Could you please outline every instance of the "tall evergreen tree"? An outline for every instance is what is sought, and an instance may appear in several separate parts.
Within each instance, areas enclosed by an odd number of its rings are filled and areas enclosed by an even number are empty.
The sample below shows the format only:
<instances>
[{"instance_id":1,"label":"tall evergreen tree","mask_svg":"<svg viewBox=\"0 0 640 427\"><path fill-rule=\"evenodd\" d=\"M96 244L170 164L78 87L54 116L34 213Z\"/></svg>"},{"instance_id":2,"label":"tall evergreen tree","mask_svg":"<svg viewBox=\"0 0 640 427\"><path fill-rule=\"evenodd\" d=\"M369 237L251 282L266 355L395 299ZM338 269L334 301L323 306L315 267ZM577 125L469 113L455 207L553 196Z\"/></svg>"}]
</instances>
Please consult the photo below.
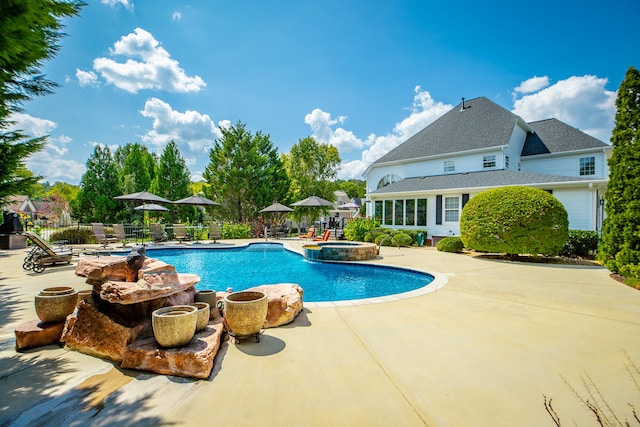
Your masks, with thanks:
<instances>
[{"instance_id":1,"label":"tall evergreen tree","mask_svg":"<svg viewBox=\"0 0 640 427\"><path fill-rule=\"evenodd\" d=\"M24 162L29 156L43 148L45 144L45 137L37 138L30 138L19 131L8 131L9 127L14 124L8 119L11 113L21 111L20 104L36 96L49 94L56 85L39 73L39 67L48 59L52 58L59 49L58 41L63 36L61 18L77 15L84 3L78 1L34 0L1 0L0 5L0 160L0 205L5 203L10 196L27 192L41 178L27 173Z\"/></svg>"},{"instance_id":2,"label":"tall evergreen tree","mask_svg":"<svg viewBox=\"0 0 640 427\"><path fill-rule=\"evenodd\" d=\"M247 130L245 124L239 122L227 129L222 129L222 137L216 141L209 154L210 160L203 175L208 185L205 193L208 197L221 203L219 210L224 217L239 222L256 216L259 210L269 205L275 200L282 200L287 193L289 182L284 166L268 135L258 132L254 134Z\"/></svg>"},{"instance_id":3,"label":"tall evergreen tree","mask_svg":"<svg viewBox=\"0 0 640 427\"><path fill-rule=\"evenodd\" d=\"M155 160L146 147L138 143L129 144L128 154L124 161L120 175L121 184L123 189L126 193L130 193L142 191L150 191L152 180L155 175Z\"/></svg>"},{"instance_id":4,"label":"tall evergreen tree","mask_svg":"<svg viewBox=\"0 0 640 427\"><path fill-rule=\"evenodd\" d=\"M615 124L612 136L613 154L609 160L610 178L605 195L606 217L603 224L603 232L598 257L610 271L629 277L640 278L640 136L640 72L631 66L617 92Z\"/></svg>"},{"instance_id":5,"label":"tall evergreen tree","mask_svg":"<svg viewBox=\"0 0 640 427\"><path fill-rule=\"evenodd\" d=\"M108 147L97 145L93 153L86 163L87 169L81 180L80 189L75 203L71 206L75 217L86 222L113 222L117 220L116 214L120 204L114 197L122 194L118 181L117 168Z\"/></svg>"},{"instance_id":6,"label":"tall evergreen tree","mask_svg":"<svg viewBox=\"0 0 640 427\"><path fill-rule=\"evenodd\" d=\"M185 161L180 152L176 143L173 140L168 143L159 159L156 176L151 186L151 192L172 201L173 201L191 196L189 187L190 181L190 173ZM176 217L182 217L191 213L191 218L193 218L193 207L177 206L171 208L172 223Z\"/></svg>"}]
</instances>

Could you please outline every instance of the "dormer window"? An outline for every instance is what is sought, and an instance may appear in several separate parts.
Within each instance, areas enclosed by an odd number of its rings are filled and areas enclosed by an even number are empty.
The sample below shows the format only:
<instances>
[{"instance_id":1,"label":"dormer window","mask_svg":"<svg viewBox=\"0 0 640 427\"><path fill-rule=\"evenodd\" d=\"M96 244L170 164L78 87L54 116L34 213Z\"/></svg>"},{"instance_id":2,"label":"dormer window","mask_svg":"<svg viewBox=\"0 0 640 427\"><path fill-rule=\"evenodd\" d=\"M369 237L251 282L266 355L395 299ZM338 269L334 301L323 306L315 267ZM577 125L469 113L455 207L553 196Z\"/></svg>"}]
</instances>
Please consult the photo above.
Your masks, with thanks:
<instances>
[{"instance_id":1,"label":"dormer window","mask_svg":"<svg viewBox=\"0 0 640 427\"><path fill-rule=\"evenodd\" d=\"M486 155L488 156L483 156L483 169L492 169L496 167L496 156L494 155Z\"/></svg>"},{"instance_id":2,"label":"dormer window","mask_svg":"<svg viewBox=\"0 0 640 427\"><path fill-rule=\"evenodd\" d=\"M455 172L456 170L456 168L455 161L445 161L444 164L444 173L448 173Z\"/></svg>"}]
</instances>

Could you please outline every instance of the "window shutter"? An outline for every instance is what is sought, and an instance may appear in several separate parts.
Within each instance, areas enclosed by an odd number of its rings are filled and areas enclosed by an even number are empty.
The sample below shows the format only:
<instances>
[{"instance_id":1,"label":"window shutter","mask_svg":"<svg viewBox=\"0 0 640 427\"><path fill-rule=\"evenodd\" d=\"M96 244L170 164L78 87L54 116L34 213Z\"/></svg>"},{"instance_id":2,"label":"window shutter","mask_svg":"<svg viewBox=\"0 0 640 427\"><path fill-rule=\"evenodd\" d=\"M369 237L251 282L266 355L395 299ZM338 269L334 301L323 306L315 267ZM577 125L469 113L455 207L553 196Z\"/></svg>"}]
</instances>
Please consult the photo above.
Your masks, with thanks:
<instances>
[{"instance_id":1,"label":"window shutter","mask_svg":"<svg viewBox=\"0 0 640 427\"><path fill-rule=\"evenodd\" d=\"M436 198L436 224L441 225L442 223L442 195L437 195Z\"/></svg>"},{"instance_id":2,"label":"window shutter","mask_svg":"<svg viewBox=\"0 0 640 427\"><path fill-rule=\"evenodd\" d=\"M461 208L464 208L465 204L469 201L469 195L467 192L466 194L462 194L462 204Z\"/></svg>"}]
</instances>

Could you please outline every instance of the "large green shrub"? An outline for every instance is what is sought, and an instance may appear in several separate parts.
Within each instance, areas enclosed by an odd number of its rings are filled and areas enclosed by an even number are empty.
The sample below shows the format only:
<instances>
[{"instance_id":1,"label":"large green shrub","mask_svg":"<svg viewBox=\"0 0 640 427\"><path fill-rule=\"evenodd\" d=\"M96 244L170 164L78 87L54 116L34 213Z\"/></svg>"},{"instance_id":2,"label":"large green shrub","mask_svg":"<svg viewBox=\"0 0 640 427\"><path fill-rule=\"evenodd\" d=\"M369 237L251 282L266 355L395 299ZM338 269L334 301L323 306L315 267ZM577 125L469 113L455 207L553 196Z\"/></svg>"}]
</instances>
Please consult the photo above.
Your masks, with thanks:
<instances>
[{"instance_id":1,"label":"large green shrub","mask_svg":"<svg viewBox=\"0 0 640 427\"><path fill-rule=\"evenodd\" d=\"M413 241L412 237L409 235L403 232L399 232L392 237L392 239L397 245L398 246L403 247L407 247L412 245Z\"/></svg>"},{"instance_id":2,"label":"large green shrub","mask_svg":"<svg viewBox=\"0 0 640 427\"><path fill-rule=\"evenodd\" d=\"M456 236L449 236L451 237L446 237L440 240L437 245L437 251L451 252L458 253L463 251L464 245L460 237Z\"/></svg>"},{"instance_id":3,"label":"large green shrub","mask_svg":"<svg viewBox=\"0 0 640 427\"><path fill-rule=\"evenodd\" d=\"M251 231L251 225L247 224L224 223L221 231L222 239L245 239L250 237Z\"/></svg>"},{"instance_id":4,"label":"large green shrub","mask_svg":"<svg viewBox=\"0 0 640 427\"><path fill-rule=\"evenodd\" d=\"M531 254L558 255L563 248L568 237L568 215L562 204L548 192L534 188L514 186L488 190L473 197L463 208L460 221L461 239L466 248L487 252L505 253L510 255L523 254Z\"/></svg>"},{"instance_id":5,"label":"large green shrub","mask_svg":"<svg viewBox=\"0 0 640 427\"><path fill-rule=\"evenodd\" d=\"M560 255L570 257L587 257L594 254L598 247L599 241L600 240L598 231L580 230L568 230L568 239Z\"/></svg>"},{"instance_id":6,"label":"large green shrub","mask_svg":"<svg viewBox=\"0 0 640 427\"><path fill-rule=\"evenodd\" d=\"M97 243L95 239L94 235L91 228L66 227L68 228L63 228L57 229L50 235L49 240L50 242L61 241L65 240L71 244L82 244ZM105 227L105 232L107 231Z\"/></svg>"},{"instance_id":7,"label":"large green shrub","mask_svg":"<svg viewBox=\"0 0 640 427\"><path fill-rule=\"evenodd\" d=\"M352 241L364 241L365 235L366 233L375 229L380 226L380 222L375 219L371 218L354 218L347 223L344 228L344 234L347 240Z\"/></svg>"}]
</instances>

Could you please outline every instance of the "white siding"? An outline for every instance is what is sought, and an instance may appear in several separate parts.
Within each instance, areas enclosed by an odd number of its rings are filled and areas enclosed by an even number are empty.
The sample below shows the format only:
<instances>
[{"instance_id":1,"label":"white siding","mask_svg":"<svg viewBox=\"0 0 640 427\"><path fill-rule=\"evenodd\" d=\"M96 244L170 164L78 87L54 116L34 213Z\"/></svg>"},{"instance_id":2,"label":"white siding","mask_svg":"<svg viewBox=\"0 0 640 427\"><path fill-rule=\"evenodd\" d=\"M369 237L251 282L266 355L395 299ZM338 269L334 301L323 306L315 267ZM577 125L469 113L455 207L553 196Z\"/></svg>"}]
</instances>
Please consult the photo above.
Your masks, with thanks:
<instances>
[{"instance_id":1,"label":"white siding","mask_svg":"<svg viewBox=\"0 0 640 427\"><path fill-rule=\"evenodd\" d=\"M600 179L606 179L608 174L605 155L601 150L597 152L587 152L585 153L548 156L530 156L522 157L522 171L544 174L548 174L580 177L579 173L580 169L580 158L587 157L595 157L595 175L585 176Z\"/></svg>"}]
</instances>

